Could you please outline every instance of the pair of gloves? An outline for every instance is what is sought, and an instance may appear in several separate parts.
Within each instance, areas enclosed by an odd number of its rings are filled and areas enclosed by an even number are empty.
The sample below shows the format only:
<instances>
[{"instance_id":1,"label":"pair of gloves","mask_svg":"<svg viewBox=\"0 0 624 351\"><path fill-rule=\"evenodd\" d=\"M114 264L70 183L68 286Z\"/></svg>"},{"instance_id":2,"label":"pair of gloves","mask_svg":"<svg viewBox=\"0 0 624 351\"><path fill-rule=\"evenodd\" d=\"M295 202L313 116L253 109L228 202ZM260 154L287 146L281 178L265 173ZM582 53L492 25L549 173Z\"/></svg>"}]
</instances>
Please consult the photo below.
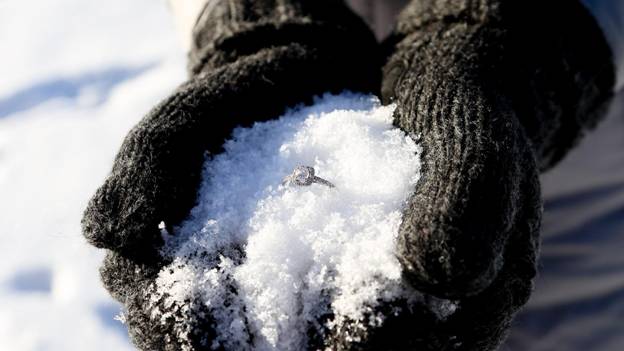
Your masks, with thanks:
<instances>
[{"instance_id":1,"label":"pair of gloves","mask_svg":"<svg viewBox=\"0 0 624 351\"><path fill-rule=\"evenodd\" d=\"M404 309L398 314L388 312L384 323L364 330L344 327L310 339L309 349L354 350L494 350L503 339L517 310L528 301L536 271L541 210L539 173L555 165L588 129L596 125L609 103L614 83L614 70L610 49L593 18L577 0L414 0L400 13L394 33L380 45L367 27L341 0L209 0L195 27L189 65L190 79L150 112L126 137L110 174L89 203L83 219L83 233L90 243L108 252L100 273L110 294L126 306L128 330L137 348L148 350L210 349L211 319L190 327L190 338L181 341L170 324L150 319L152 305L146 293L166 261L158 253L163 241L158 226L163 220L170 228L184 220L195 204L205 154L218 154L233 128L277 117L288 107L312 101L313 96L346 90L378 94L385 103L397 103L394 125L417 138L423 151L421 177L404 212L397 250L407 284L430 296L457 301L457 309L446 318L440 318L425 304ZM380 311L391 311L393 306L380 306Z\"/></svg>"}]
</instances>

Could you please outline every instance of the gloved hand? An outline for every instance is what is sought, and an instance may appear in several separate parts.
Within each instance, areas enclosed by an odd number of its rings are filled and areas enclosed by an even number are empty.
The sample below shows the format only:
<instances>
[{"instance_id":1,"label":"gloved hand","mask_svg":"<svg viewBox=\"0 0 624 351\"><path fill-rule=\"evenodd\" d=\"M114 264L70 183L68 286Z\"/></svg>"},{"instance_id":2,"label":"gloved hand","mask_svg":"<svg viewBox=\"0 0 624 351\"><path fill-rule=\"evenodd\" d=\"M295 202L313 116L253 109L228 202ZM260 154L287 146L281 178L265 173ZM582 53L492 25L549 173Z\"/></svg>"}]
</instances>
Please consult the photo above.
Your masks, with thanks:
<instances>
[{"instance_id":1,"label":"gloved hand","mask_svg":"<svg viewBox=\"0 0 624 351\"><path fill-rule=\"evenodd\" d=\"M459 307L445 320L433 318L424 323L422 314L397 316L393 326L362 332L367 342L357 349L495 350L508 328L514 314L528 299L536 272L541 206L538 172L554 165L603 114L612 93L614 74L610 51L600 30L589 13L577 1L433 0L413 0L399 17L396 30L386 43L389 57L383 71L382 99L399 104L395 113L395 124L418 138L423 149L421 178L405 212L400 230L398 253L407 281L419 290L436 297L454 299Z\"/></svg>"},{"instance_id":2,"label":"gloved hand","mask_svg":"<svg viewBox=\"0 0 624 351\"><path fill-rule=\"evenodd\" d=\"M97 247L108 249L108 255L101 270L102 280L114 297L126 306L127 325L134 343L143 350L209 349L212 329L209 316L197 319L195 325L188 325L188 340L179 339L180 332L172 322L150 319L152 305L146 291L151 288L158 272L166 263L157 251L163 243L158 225L162 221L171 227L186 218L195 203L206 153L218 153L235 126L250 126L253 122L278 117L286 108L311 101L314 96L329 92L337 93L346 90L371 93L379 89L379 66L376 40L365 24L339 0L226 1L214 0L208 2L195 27L189 67L190 79L157 106L128 134L115 160L112 172L90 201L82 222L84 234L89 242ZM176 306L159 306L164 310L173 310Z\"/></svg>"},{"instance_id":3,"label":"gloved hand","mask_svg":"<svg viewBox=\"0 0 624 351\"><path fill-rule=\"evenodd\" d=\"M408 306L401 301L378 308L387 318L383 324L365 329L347 323L332 330L314 345L318 348L361 350L488 350L497 347L517 309L527 301L535 272L541 206L537 171L550 167L565 154L586 128L595 124L610 96L613 72L608 49L597 26L579 4L570 1L520 2L485 0L416 0L404 11L389 42L390 55L383 71L382 98L398 103L395 124L421 141L423 173L403 217L398 250L407 283L434 297L455 300L457 309L441 317L426 303ZM93 198L83 220L84 233L92 244L110 250L100 273L111 294L126 305L129 330L136 345L143 349L209 348L213 333L209 311L195 319L195 324L180 330L169 320L153 321L149 311L161 302L148 302L147 293L160 269L166 264L157 252L161 241L158 224L176 225L188 215L196 196L205 152L217 153L233 127L278 116L285 107L307 101L314 95L344 89L375 92L377 67L375 41L363 24L338 1L262 1L213 1L199 19L190 60L191 79L157 107L127 136L109 177ZM175 314L185 307L159 306ZM187 333L184 341L176 336Z\"/></svg>"}]
</instances>

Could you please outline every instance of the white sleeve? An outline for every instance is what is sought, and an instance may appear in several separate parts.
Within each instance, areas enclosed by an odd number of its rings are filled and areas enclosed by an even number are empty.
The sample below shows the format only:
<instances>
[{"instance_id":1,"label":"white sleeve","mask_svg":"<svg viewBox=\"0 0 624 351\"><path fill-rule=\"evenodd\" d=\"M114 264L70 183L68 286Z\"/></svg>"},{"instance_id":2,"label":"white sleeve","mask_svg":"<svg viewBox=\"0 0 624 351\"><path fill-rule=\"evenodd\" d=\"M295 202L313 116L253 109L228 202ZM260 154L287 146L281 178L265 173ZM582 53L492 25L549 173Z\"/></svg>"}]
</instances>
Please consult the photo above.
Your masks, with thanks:
<instances>
[{"instance_id":1,"label":"white sleeve","mask_svg":"<svg viewBox=\"0 0 624 351\"><path fill-rule=\"evenodd\" d=\"M174 17L177 28L179 38L184 48L187 52L190 51L192 34L193 28L201 11L209 0L167 0Z\"/></svg>"}]
</instances>

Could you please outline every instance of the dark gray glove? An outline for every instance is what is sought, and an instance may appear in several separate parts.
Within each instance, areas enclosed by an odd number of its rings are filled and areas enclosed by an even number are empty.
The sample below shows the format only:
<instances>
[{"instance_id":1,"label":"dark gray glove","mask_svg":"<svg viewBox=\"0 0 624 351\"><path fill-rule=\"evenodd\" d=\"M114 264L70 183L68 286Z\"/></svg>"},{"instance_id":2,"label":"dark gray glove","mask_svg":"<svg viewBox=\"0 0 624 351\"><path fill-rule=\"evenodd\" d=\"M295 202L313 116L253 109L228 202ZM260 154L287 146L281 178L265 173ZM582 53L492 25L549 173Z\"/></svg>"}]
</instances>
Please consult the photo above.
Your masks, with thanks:
<instances>
[{"instance_id":1,"label":"dark gray glove","mask_svg":"<svg viewBox=\"0 0 624 351\"><path fill-rule=\"evenodd\" d=\"M399 18L397 29L387 45L390 53L383 72L382 98L398 103L395 124L421 140L423 169L400 230L399 257L404 269L406 283L433 297L455 299L458 309L442 318L428 300L412 306L398 300L376 309L387 317L382 325L364 330L349 322L310 337L309 349L364 350L492 350L499 344L517 309L527 301L535 274L541 205L537 172L557 162L587 128L595 124L610 97L614 77L609 50L595 22L578 3L560 0L543 4L535 0L521 2L485 0L414 0ZM126 305L129 330L136 345L143 349L208 349L215 333L210 311L200 310L188 329L189 340L181 340L173 322L151 320L147 293L156 275L165 264L157 251L162 242L157 226L162 220L171 227L185 218L194 205L205 152L217 153L234 127L278 116L285 107L310 100L313 95L345 89L373 92L378 89L376 43L364 25L341 2L329 0L289 1L234 1L212 1L216 8L200 17L190 58L191 79L157 107L127 136L109 177L93 198L83 220L84 233L91 243L110 250L101 272L103 280L111 294ZM169 307L170 312L179 314L181 306Z\"/></svg>"},{"instance_id":2,"label":"dark gray glove","mask_svg":"<svg viewBox=\"0 0 624 351\"><path fill-rule=\"evenodd\" d=\"M127 136L115 160L112 172L90 201L82 222L84 235L92 245L110 250L101 271L104 284L114 297L126 306L128 328L135 346L145 350L180 350L183 346L195 349L210 349L213 325L208 311L186 327L190 331L188 340L178 339L179 331L172 321L161 322L150 318L151 305L147 293L160 269L166 264L157 251L163 242L158 225L163 220L169 227L177 224L187 216L195 204L205 153L218 153L235 126L250 126L253 122L278 117L288 107L311 101L314 96L329 92L337 93L346 90L373 93L379 89L379 67L377 42L365 24L339 0L273 0L253 1L235 0L225 1L209 1L195 28L193 46L190 56L190 79L152 110ZM176 313L176 306L165 307L155 306Z\"/></svg>"},{"instance_id":3,"label":"dark gray glove","mask_svg":"<svg viewBox=\"0 0 624 351\"><path fill-rule=\"evenodd\" d=\"M494 350L505 334L515 313L528 299L536 272L541 205L538 172L554 165L602 115L612 95L614 72L610 50L594 19L578 1L434 0L413 0L399 17L396 30L386 44L389 55L383 74L382 98L387 102L396 102L395 125L419 137L422 149L422 175L403 217L398 249L406 280L417 289L437 297L455 299L458 303L457 311L445 320L433 318L427 323L420 314L398 316L394 327L365 332L369 339L360 349L463 350Z\"/></svg>"}]
</instances>

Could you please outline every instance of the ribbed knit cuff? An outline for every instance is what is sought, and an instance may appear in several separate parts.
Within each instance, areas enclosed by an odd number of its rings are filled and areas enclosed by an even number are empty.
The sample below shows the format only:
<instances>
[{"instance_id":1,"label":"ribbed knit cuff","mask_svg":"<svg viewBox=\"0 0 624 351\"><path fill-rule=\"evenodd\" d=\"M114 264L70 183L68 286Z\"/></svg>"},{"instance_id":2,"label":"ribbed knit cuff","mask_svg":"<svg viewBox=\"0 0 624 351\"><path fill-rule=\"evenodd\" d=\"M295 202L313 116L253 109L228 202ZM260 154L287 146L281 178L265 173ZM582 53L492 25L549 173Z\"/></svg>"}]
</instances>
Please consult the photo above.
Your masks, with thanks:
<instances>
[{"instance_id":1,"label":"ribbed knit cuff","mask_svg":"<svg viewBox=\"0 0 624 351\"><path fill-rule=\"evenodd\" d=\"M474 62L481 65L462 68L488 84L496 87L510 102L533 145L540 169L545 170L556 164L579 140L584 133L598 122L609 105L615 82L615 70L611 51L603 33L594 18L579 1L561 0L540 1L536 0L520 1L488 0L440 0L422 1L418 0L410 3L400 16L394 34L388 41L393 49L405 51L400 42L429 34L442 35L451 31L464 31L466 35L479 35L488 40L479 52L462 52L460 47L448 53L459 56L474 56ZM382 95L388 100L395 95L396 79L385 79ZM390 69L406 72L395 59L386 66L386 77Z\"/></svg>"},{"instance_id":2,"label":"ribbed knit cuff","mask_svg":"<svg viewBox=\"0 0 624 351\"><path fill-rule=\"evenodd\" d=\"M225 1L208 1L198 19L193 31L193 37L189 60L189 71L191 75L217 68L225 64L267 48L283 46L294 43L319 48L324 47L340 53L346 50L361 50L361 32L370 31L362 20L347 7L342 0L227 0ZM374 55L376 50L373 50L362 55ZM370 40L375 41L372 35Z\"/></svg>"}]
</instances>

